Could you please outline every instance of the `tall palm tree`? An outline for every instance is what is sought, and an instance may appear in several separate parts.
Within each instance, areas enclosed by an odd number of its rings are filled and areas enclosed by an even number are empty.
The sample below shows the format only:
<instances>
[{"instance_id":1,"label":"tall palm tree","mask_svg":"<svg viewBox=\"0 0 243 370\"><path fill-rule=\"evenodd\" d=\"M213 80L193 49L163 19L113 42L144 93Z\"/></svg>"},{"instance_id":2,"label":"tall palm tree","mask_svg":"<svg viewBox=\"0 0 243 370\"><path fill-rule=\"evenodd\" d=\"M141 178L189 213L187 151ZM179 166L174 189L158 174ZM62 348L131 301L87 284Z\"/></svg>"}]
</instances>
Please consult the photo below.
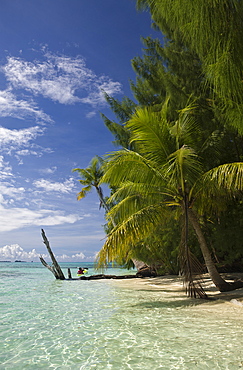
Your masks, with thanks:
<instances>
[{"instance_id":1,"label":"tall palm tree","mask_svg":"<svg viewBox=\"0 0 243 370\"><path fill-rule=\"evenodd\" d=\"M108 212L108 217L116 217L117 226L112 230L98 256L100 263L113 259L116 255L128 253L132 246L139 242L152 233L166 218L181 214L184 220L183 248L188 274L188 291L191 296L205 297L202 286L193 283L193 264L194 260L190 253L187 238L189 224L195 230L208 272L214 283L221 292L235 289L236 285L227 283L219 274L214 264L200 225L199 215L205 213L209 215L212 209L220 211L225 201L225 196L230 194L223 181L222 172L217 178L213 177L213 173L219 173L217 168L206 171L197 153L188 143L193 144L193 137L199 129L191 119L189 115L183 113L177 125L177 130L172 130L166 119L164 114L153 112L149 109L139 109L126 125L130 132L132 141L137 151L125 150L116 151L108 156L108 160L102 182L106 182L118 188L109 201L120 201ZM235 172L243 169L243 163L234 164ZM213 194L213 198L209 199L207 194ZM221 170L226 178L227 172L223 173L223 166ZM232 183L231 190L236 186Z\"/></svg>"},{"instance_id":2,"label":"tall palm tree","mask_svg":"<svg viewBox=\"0 0 243 370\"><path fill-rule=\"evenodd\" d=\"M103 207L108 213L109 209L103 195L103 192L101 186L99 185L100 179L101 179L103 174L102 165L103 161L101 157L97 156L95 156L91 161L89 166L85 169L77 168L73 169L73 172L77 171L79 174L81 178L79 182L84 186L78 194L76 199L80 200L87 196L88 192L89 194L94 187L96 191L100 202L100 206L104 206Z\"/></svg>"}]
</instances>

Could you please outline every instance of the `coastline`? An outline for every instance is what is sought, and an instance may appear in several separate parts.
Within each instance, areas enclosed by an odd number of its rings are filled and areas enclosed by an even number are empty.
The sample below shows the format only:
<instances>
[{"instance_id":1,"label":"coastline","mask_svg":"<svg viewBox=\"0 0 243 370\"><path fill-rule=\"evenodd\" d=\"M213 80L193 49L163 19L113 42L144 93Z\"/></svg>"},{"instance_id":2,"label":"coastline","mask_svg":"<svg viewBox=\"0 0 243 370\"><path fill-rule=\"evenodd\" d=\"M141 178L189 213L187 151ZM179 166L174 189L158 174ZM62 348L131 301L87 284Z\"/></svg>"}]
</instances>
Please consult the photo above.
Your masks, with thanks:
<instances>
[{"instance_id":1,"label":"coastline","mask_svg":"<svg viewBox=\"0 0 243 370\"><path fill-rule=\"evenodd\" d=\"M207 274L203 274L203 286L210 300L205 300L195 299L187 297L183 285L183 279L180 277L175 275L171 275L148 278L137 279L137 278L126 280L110 280L110 283L123 288L155 292L160 292L163 298L168 298L168 300L175 300L190 301L190 303L194 302L197 306L199 302L208 306L228 305L236 307L243 310L243 288L227 292L219 292ZM228 281L233 281L233 279L243 279L243 273L229 273L221 275Z\"/></svg>"}]
</instances>

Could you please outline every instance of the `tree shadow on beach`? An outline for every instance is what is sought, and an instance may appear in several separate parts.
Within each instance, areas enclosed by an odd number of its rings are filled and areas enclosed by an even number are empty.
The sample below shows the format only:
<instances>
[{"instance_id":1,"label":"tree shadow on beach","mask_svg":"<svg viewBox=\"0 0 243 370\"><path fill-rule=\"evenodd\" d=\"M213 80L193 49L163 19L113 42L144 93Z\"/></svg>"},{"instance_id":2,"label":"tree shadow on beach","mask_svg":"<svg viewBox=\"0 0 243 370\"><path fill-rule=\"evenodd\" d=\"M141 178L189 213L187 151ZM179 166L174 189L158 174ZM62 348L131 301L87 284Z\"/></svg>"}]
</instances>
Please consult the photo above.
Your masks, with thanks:
<instances>
[{"instance_id":1,"label":"tree shadow on beach","mask_svg":"<svg viewBox=\"0 0 243 370\"><path fill-rule=\"evenodd\" d=\"M176 288L171 289L157 288L156 290L147 288L143 289L142 288L140 289L136 289L136 291L141 292L160 293L169 293L174 294L179 293L181 295L185 294L185 298L186 298L186 294L181 288L175 289ZM178 294L177 297L178 299Z\"/></svg>"},{"instance_id":2,"label":"tree shadow on beach","mask_svg":"<svg viewBox=\"0 0 243 370\"><path fill-rule=\"evenodd\" d=\"M161 301L152 302L148 301L146 302L142 302L132 305L132 307L137 308L154 309L173 308L175 309L180 308L184 308L196 306L206 303L210 301L203 300L189 299L178 299L175 295L174 297L170 297L170 299Z\"/></svg>"},{"instance_id":3,"label":"tree shadow on beach","mask_svg":"<svg viewBox=\"0 0 243 370\"><path fill-rule=\"evenodd\" d=\"M208 299L198 299L187 297L185 291L183 296L182 289L174 290L159 289L155 291L146 289L139 289L139 292L143 294L145 293L158 293L162 295L160 296L156 295L156 297L151 294L150 299L146 299L146 297L142 296L143 301L139 301L135 304L132 305L132 307L137 308L152 308L150 309L159 308L184 308L197 306L202 305L208 305L208 304L212 305L224 302L229 301L229 298L221 296L217 297L208 295Z\"/></svg>"}]
</instances>

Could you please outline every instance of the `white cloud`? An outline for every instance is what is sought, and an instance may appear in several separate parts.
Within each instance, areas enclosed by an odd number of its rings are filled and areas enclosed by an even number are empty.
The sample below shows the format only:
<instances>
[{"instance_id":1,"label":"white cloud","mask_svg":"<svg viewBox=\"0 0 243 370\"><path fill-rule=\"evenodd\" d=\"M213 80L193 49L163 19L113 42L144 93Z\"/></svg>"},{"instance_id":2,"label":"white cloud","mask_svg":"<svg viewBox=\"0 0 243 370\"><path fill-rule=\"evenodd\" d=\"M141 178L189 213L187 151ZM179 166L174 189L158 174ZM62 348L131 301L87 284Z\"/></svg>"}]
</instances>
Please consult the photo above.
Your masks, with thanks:
<instances>
[{"instance_id":1,"label":"white cloud","mask_svg":"<svg viewBox=\"0 0 243 370\"><path fill-rule=\"evenodd\" d=\"M91 111L86 114L86 118L91 118L95 116L96 115L96 111Z\"/></svg>"},{"instance_id":2,"label":"white cloud","mask_svg":"<svg viewBox=\"0 0 243 370\"><path fill-rule=\"evenodd\" d=\"M90 104L90 105L94 107L102 105L106 102L104 95L104 92L108 93L107 94L112 96L112 95L121 93L121 85L119 82L115 82L104 76L102 76L94 85L93 91L90 92L87 97L81 99L82 103Z\"/></svg>"},{"instance_id":3,"label":"white cloud","mask_svg":"<svg viewBox=\"0 0 243 370\"><path fill-rule=\"evenodd\" d=\"M59 262L60 260L66 262L71 260L71 257L65 254L62 254L62 255L58 257L56 255L56 259L57 257Z\"/></svg>"},{"instance_id":4,"label":"white cloud","mask_svg":"<svg viewBox=\"0 0 243 370\"><path fill-rule=\"evenodd\" d=\"M7 90L0 90L0 117L12 117L20 119L33 118L37 121L42 123L51 122L53 121L48 115L38 108L38 107L33 101L19 100L16 97L11 91Z\"/></svg>"},{"instance_id":5,"label":"white cloud","mask_svg":"<svg viewBox=\"0 0 243 370\"><path fill-rule=\"evenodd\" d=\"M10 163L4 161L4 157L0 155L0 179L2 179L2 180L11 177L9 178L13 177L12 171L12 167L8 164Z\"/></svg>"},{"instance_id":6,"label":"white cloud","mask_svg":"<svg viewBox=\"0 0 243 370\"><path fill-rule=\"evenodd\" d=\"M33 249L29 252L24 251L24 249L17 244L12 244L14 245L4 245L6 246L0 248L0 260L9 260L13 261L18 260L26 261L39 260L39 254L35 251L37 250Z\"/></svg>"},{"instance_id":7,"label":"white cloud","mask_svg":"<svg viewBox=\"0 0 243 370\"><path fill-rule=\"evenodd\" d=\"M81 252L73 255L72 254L72 259L79 260L83 260L85 257L85 255Z\"/></svg>"},{"instance_id":8,"label":"white cloud","mask_svg":"<svg viewBox=\"0 0 243 370\"><path fill-rule=\"evenodd\" d=\"M62 183L60 182L52 182L44 179L36 180L33 183L34 186L38 188L42 188L45 192L52 192L67 193L71 192L74 188L75 187L74 180L75 179L71 178Z\"/></svg>"},{"instance_id":9,"label":"white cloud","mask_svg":"<svg viewBox=\"0 0 243 370\"><path fill-rule=\"evenodd\" d=\"M17 188L12 185L8 183L0 183L0 195L1 193L0 203L12 203L15 198L19 199L18 200L22 199L25 189L22 187ZM14 198L7 201L5 200L3 196L8 196L6 197Z\"/></svg>"},{"instance_id":10,"label":"white cloud","mask_svg":"<svg viewBox=\"0 0 243 370\"><path fill-rule=\"evenodd\" d=\"M10 152L14 149L19 149L23 147L29 146L31 141L35 140L38 136L43 135L44 131L44 129L38 126L34 126L36 127L32 127L18 130L16 129L11 130L3 127L0 127L0 144L1 150L4 150ZM23 155L24 151L22 154Z\"/></svg>"},{"instance_id":11,"label":"white cloud","mask_svg":"<svg viewBox=\"0 0 243 370\"><path fill-rule=\"evenodd\" d=\"M45 174L54 174L52 173L56 172L57 168L56 166L52 166L54 167L41 169L40 168L39 172Z\"/></svg>"},{"instance_id":12,"label":"white cloud","mask_svg":"<svg viewBox=\"0 0 243 370\"><path fill-rule=\"evenodd\" d=\"M36 156L39 154L35 151L26 149L25 149L18 151L15 153L19 156L37 155Z\"/></svg>"},{"instance_id":13,"label":"white cloud","mask_svg":"<svg viewBox=\"0 0 243 370\"><path fill-rule=\"evenodd\" d=\"M19 260L28 262L33 261L39 261L39 257L40 255L47 261L51 261L49 256L50 255L37 253L36 249L32 249L32 250L28 252L23 249L22 247L17 244L14 244L10 245L6 245L2 247L0 247L0 260L9 260L13 262L14 261ZM55 255L57 261L61 262L65 262L74 261L79 262L85 259L85 255L81 252L80 253L72 254L74 255L70 256L66 254L59 255Z\"/></svg>"},{"instance_id":14,"label":"white cloud","mask_svg":"<svg viewBox=\"0 0 243 370\"><path fill-rule=\"evenodd\" d=\"M65 215L64 212L45 209L32 211L32 210L25 208L20 208L14 207L10 209L4 207L0 205L0 232L9 231L30 226L48 226L59 225L67 223L73 224L74 223L81 219L81 217L75 214L71 214Z\"/></svg>"},{"instance_id":15,"label":"white cloud","mask_svg":"<svg viewBox=\"0 0 243 370\"><path fill-rule=\"evenodd\" d=\"M79 253L74 254L71 256L66 255L68 254L59 255L61 256L56 256L57 260L60 261L68 262L69 261L79 262L85 259L85 255L81 252Z\"/></svg>"},{"instance_id":16,"label":"white cloud","mask_svg":"<svg viewBox=\"0 0 243 370\"><path fill-rule=\"evenodd\" d=\"M30 92L35 95L40 95L63 104L71 104L80 102L96 107L105 103L103 93L104 91L111 95L121 93L121 84L112 80L106 76L97 76L93 71L86 67L86 61L80 56L73 58L66 56L59 56L44 50L44 55L45 61L37 61L29 62L20 58L10 57L7 60L7 64L1 68L9 83L11 88L19 89L23 89Z\"/></svg>"}]
</instances>

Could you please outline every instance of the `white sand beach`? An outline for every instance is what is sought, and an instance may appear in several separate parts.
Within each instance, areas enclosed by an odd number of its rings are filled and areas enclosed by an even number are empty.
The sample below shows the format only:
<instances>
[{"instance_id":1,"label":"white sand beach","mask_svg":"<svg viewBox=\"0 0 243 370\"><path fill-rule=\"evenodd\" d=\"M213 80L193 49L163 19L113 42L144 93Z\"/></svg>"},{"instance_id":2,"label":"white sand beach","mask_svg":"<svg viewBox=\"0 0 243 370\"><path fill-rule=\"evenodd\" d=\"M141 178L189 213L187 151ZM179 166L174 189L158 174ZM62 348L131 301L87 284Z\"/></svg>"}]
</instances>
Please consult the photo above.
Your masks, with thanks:
<instances>
[{"instance_id":1,"label":"white sand beach","mask_svg":"<svg viewBox=\"0 0 243 370\"><path fill-rule=\"evenodd\" d=\"M115 284L124 288L154 292L156 291L161 293L161 296L168 298L168 300L179 300L184 301L191 300L192 306L195 301L195 308L202 309L224 312L243 311L243 288L228 292L219 292L207 274L202 276L204 282L203 286L209 298L213 300L204 300L192 299L187 297L183 286L183 279L180 277L172 275L165 276L161 276L153 278L114 280L110 280L111 284ZM229 282L235 279L243 279L243 273L231 273L229 274L221 274ZM200 301L201 305L198 305L198 301Z\"/></svg>"}]
</instances>

